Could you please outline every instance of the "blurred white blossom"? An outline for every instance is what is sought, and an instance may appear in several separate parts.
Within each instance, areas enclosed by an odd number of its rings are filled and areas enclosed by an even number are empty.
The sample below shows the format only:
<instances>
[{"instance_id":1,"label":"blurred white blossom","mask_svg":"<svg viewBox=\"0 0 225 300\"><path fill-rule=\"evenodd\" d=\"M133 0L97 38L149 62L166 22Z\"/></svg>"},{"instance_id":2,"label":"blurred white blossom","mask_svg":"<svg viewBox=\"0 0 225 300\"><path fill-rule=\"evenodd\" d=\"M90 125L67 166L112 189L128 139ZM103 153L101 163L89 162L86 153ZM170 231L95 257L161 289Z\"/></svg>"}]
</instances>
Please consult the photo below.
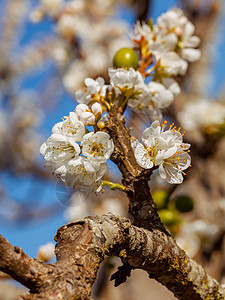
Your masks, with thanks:
<instances>
[{"instance_id":1,"label":"blurred white blossom","mask_svg":"<svg viewBox=\"0 0 225 300\"><path fill-rule=\"evenodd\" d=\"M48 243L39 247L37 256L38 256L39 259L45 262L51 261L50 260L55 256L54 252L55 248L55 244L51 242Z\"/></svg>"},{"instance_id":2,"label":"blurred white blossom","mask_svg":"<svg viewBox=\"0 0 225 300\"><path fill-rule=\"evenodd\" d=\"M184 128L190 131L195 129L212 125L220 125L225 123L225 106L223 103L217 102L213 102L206 99L202 99L198 101L190 101L186 103L182 111L178 114L178 118Z\"/></svg>"}]
</instances>

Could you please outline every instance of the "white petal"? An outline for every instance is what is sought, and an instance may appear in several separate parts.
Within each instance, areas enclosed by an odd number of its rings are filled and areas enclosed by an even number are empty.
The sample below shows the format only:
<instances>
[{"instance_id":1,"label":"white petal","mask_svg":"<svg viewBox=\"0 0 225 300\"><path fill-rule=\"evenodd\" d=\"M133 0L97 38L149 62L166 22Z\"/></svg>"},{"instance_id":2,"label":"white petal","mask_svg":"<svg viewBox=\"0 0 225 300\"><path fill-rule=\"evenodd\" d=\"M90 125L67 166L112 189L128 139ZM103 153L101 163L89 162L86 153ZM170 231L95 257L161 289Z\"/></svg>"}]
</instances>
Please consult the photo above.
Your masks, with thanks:
<instances>
[{"instance_id":1,"label":"white petal","mask_svg":"<svg viewBox=\"0 0 225 300\"><path fill-rule=\"evenodd\" d=\"M90 93L95 93L96 91L97 82L93 79L91 78L86 78L85 81L84 80L86 86L87 86Z\"/></svg>"},{"instance_id":2,"label":"white petal","mask_svg":"<svg viewBox=\"0 0 225 300\"><path fill-rule=\"evenodd\" d=\"M177 147L175 146L173 147L172 147L168 149L164 152L164 157L165 159L170 157L174 155L176 153L177 149Z\"/></svg>"},{"instance_id":3,"label":"white petal","mask_svg":"<svg viewBox=\"0 0 225 300\"><path fill-rule=\"evenodd\" d=\"M157 99L157 103L156 103L159 109L160 107L160 109L168 107L173 102L174 98L174 97L171 91L167 90L165 90L160 92L159 91L158 97L155 99Z\"/></svg>"},{"instance_id":4,"label":"white petal","mask_svg":"<svg viewBox=\"0 0 225 300\"><path fill-rule=\"evenodd\" d=\"M75 112L77 115L79 119L80 117L83 112L87 112L90 111L89 107L85 104L78 104L75 109Z\"/></svg>"},{"instance_id":5,"label":"white petal","mask_svg":"<svg viewBox=\"0 0 225 300\"><path fill-rule=\"evenodd\" d=\"M162 179L166 179L166 174L165 170L163 166L163 161L159 166L159 174Z\"/></svg>"},{"instance_id":6,"label":"white petal","mask_svg":"<svg viewBox=\"0 0 225 300\"><path fill-rule=\"evenodd\" d=\"M177 82L174 79L170 78L162 78L162 82L164 86L168 89L176 96L181 92L179 91L181 91L179 86Z\"/></svg>"},{"instance_id":7,"label":"white petal","mask_svg":"<svg viewBox=\"0 0 225 300\"><path fill-rule=\"evenodd\" d=\"M67 143L68 141L66 137L64 135L56 133L54 133L48 138L48 142L53 142L51 141L56 142L65 142Z\"/></svg>"},{"instance_id":8,"label":"white petal","mask_svg":"<svg viewBox=\"0 0 225 300\"><path fill-rule=\"evenodd\" d=\"M101 115L102 113L102 109L101 105L97 102L96 102L92 105L91 109L94 115L96 116L97 115Z\"/></svg>"},{"instance_id":9,"label":"white petal","mask_svg":"<svg viewBox=\"0 0 225 300\"><path fill-rule=\"evenodd\" d=\"M52 133L57 133L61 134L61 130L63 122L59 122L55 124L52 129Z\"/></svg>"},{"instance_id":10,"label":"white petal","mask_svg":"<svg viewBox=\"0 0 225 300\"><path fill-rule=\"evenodd\" d=\"M201 54L200 50L196 49L186 48L182 50L182 58L186 59L189 62L193 62L199 60L201 56Z\"/></svg>"},{"instance_id":11,"label":"white petal","mask_svg":"<svg viewBox=\"0 0 225 300\"><path fill-rule=\"evenodd\" d=\"M195 30L195 26L189 21L190 22L187 22L185 27L185 31L184 35L187 37L188 36L192 36Z\"/></svg>"},{"instance_id":12,"label":"white petal","mask_svg":"<svg viewBox=\"0 0 225 300\"><path fill-rule=\"evenodd\" d=\"M89 103L91 99L91 95L90 95L87 93L81 92L83 91L78 90L75 94L76 101L79 103L83 104L87 104Z\"/></svg>"},{"instance_id":13,"label":"white petal","mask_svg":"<svg viewBox=\"0 0 225 300\"><path fill-rule=\"evenodd\" d=\"M40 148L40 154L44 156L45 156L47 147L46 143L43 143Z\"/></svg>"},{"instance_id":14,"label":"white petal","mask_svg":"<svg viewBox=\"0 0 225 300\"><path fill-rule=\"evenodd\" d=\"M165 162L161 164L159 168L159 173L161 178L166 180L168 183L173 184L179 184L183 182L183 177L181 172L172 166Z\"/></svg>"},{"instance_id":15,"label":"white petal","mask_svg":"<svg viewBox=\"0 0 225 300\"><path fill-rule=\"evenodd\" d=\"M148 152L141 143L137 142L136 143L137 144L133 145L134 147L134 155L138 164L142 167L146 169L149 169L153 167L153 163L150 158L148 154Z\"/></svg>"},{"instance_id":16,"label":"white petal","mask_svg":"<svg viewBox=\"0 0 225 300\"><path fill-rule=\"evenodd\" d=\"M91 112L84 112L82 113L81 113L80 117L80 121L84 123L84 125L91 126L95 124L96 122L95 115Z\"/></svg>"},{"instance_id":17,"label":"white petal","mask_svg":"<svg viewBox=\"0 0 225 300\"><path fill-rule=\"evenodd\" d=\"M164 159L164 151L159 151L161 152L158 152L155 158L155 164L156 166L161 164Z\"/></svg>"},{"instance_id":18,"label":"white petal","mask_svg":"<svg viewBox=\"0 0 225 300\"><path fill-rule=\"evenodd\" d=\"M200 38L196 36L190 36L185 42L185 47L192 48L198 47L200 43Z\"/></svg>"},{"instance_id":19,"label":"white petal","mask_svg":"<svg viewBox=\"0 0 225 300\"><path fill-rule=\"evenodd\" d=\"M155 144L155 138L159 136L160 136L161 130L161 128L159 124L158 120L157 120L153 122L149 128L145 129L142 135L142 139L145 144L149 147L153 147Z\"/></svg>"},{"instance_id":20,"label":"white petal","mask_svg":"<svg viewBox=\"0 0 225 300\"><path fill-rule=\"evenodd\" d=\"M190 166L191 162L191 158L189 154L185 152L179 155L180 158L179 161L179 170L185 170Z\"/></svg>"},{"instance_id":21,"label":"white petal","mask_svg":"<svg viewBox=\"0 0 225 300\"><path fill-rule=\"evenodd\" d=\"M102 77L98 77L96 80L101 88L102 86L103 88L105 81Z\"/></svg>"}]
</instances>

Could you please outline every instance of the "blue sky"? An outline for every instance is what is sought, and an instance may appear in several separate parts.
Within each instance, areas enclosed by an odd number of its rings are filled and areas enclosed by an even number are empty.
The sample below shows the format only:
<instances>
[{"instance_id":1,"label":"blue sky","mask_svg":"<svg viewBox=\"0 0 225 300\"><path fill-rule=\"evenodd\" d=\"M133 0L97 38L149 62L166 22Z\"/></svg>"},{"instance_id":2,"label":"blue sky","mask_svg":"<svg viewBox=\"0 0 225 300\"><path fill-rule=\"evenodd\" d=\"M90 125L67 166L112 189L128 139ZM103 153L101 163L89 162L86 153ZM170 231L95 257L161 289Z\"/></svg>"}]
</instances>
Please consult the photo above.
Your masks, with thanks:
<instances>
[{"instance_id":1,"label":"blue sky","mask_svg":"<svg viewBox=\"0 0 225 300\"><path fill-rule=\"evenodd\" d=\"M64 208L62 206L62 213L58 213L53 217L44 221L34 221L30 223L19 226L12 226L8 223L4 223L0 221L0 232L14 245L22 247L24 251L33 257L35 256L39 246L53 240L57 229L66 222L63 215ZM216 40L217 50L212 60L212 68L213 74L212 85L208 89L208 93L213 96L217 96L219 90L221 89L224 82L225 74L225 65L223 62L225 51L225 41L223 32L225 28L225 18L223 17L220 22L220 32ZM68 115L69 111L74 110L74 101L69 95L63 95L63 100L59 102L58 108L49 113L48 111L48 117L41 129L43 135L47 138L54 123L58 122L63 115ZM32 177L24 179L23 177L15 180L7 173L1 176L2 182L6 185L11 196L19 199L18 195L22 196L27 193L27 190L31 189L33 185L37 185L37 181ZM38 189L42 189L45 192L39 207L44 207L45 204L55 203L57 201L56 192L56 185L55 183L47 185L45 182L39 182ZM43 22L43 24L38 26L27 23L25 27L25 32L21 41L21 45L26 43L35 36L35 35L40 29L45 32L51 29L51 25L47 22ZM177 1L168 0L166 1L153 1L152 13L151 16L155 20L161 13L166 11L176 5ZM38 84L43 73L43 69L35 76L27 77L26 76L22 84L26 89L35 88ZM130 22L132 19L132 14L124 9L122 9L119 14ZM49 72L53 71L49 65ZM45 75L48 69L44 69Z\"/></svg>"}]
</instances>

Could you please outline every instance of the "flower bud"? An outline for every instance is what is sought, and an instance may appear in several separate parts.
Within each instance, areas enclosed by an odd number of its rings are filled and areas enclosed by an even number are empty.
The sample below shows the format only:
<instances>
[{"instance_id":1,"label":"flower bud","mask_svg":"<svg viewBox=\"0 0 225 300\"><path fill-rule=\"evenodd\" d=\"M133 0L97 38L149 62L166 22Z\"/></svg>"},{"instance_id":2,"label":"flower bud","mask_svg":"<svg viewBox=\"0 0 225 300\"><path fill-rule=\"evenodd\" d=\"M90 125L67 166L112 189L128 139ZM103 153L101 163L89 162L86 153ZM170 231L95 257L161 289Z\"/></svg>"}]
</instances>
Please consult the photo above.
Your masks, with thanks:
<instances>
[{"instance_id":1,"label":"flower bud","mask_svg":"<svg viewBox=\"0 0 225 300\"><path fill-rule=\"evenodd\" d=\"M75 113L77 114L78 119L82 118L81 117L81 114L85 112L90 112L90 111L89 107L85 104L78 104L75 109Z\"/></svg>"},{"instance_id":2,"label":"flower bud","mask_svg":"<svg viewBox=\"0 0 225 300\"><path fill-rule=\"evenodd\" d=\"M101 117L102 113L102 109L101 105L97 102L96 102L92 105L91 109L96 118L96 120L99 120Z\"/></svg>"},{"instance_id":3,"label":"flower bud","mask_svg":"<svg viewBox=\"0 0 225 300\"><path fill-rule=\"evenodd\" d=\"M38 258L43 261L46 262L50 261L54 256L54 251L55 247L54 243L53 243L50 242L46 244L39 247L38 252Z\"/></svg>"},{"instance_id":4,"label":"flower bud","mask_svg":"<svg viewBox=\"0 0 225 300\"><path fill-rule=\"evenodd\" d=\"M80 121L84 123L84 125L90 126L95 125L96 121L95 115L91 112L90 112L84 111L86 112L82 112L80 116Z\"/></svg>"},{"instance_id":5,"label":"flower bud","mask_svg":"<svg viewBox=\"0 0 225 300\"><path fill-rule=\"evenodd\" d=\"M183 35L183 31L182 28L177 26L175 29L175 34L180 37Z\"/></svg>"},{"instance_id":6,"label":"flower bud","mask_svg":"<svg viewBox=\"0 0 225 300\"><path fill-rule=\"evenodd\" d=\"M98 128L102 130L103 129L105 128L105 122L101 121L98 123Z\"/></svg>"}]
</instances>

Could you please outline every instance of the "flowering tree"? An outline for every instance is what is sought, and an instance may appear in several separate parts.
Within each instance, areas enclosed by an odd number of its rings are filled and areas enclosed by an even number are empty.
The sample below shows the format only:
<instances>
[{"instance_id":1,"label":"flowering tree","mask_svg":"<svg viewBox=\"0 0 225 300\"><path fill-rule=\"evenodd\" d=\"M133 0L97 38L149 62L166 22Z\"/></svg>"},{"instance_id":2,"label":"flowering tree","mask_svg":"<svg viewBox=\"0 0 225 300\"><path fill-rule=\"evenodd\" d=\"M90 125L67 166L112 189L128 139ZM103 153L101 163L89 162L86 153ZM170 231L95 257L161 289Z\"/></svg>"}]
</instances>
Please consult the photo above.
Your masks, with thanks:
<instances>
[{"instance_id":1,"label":"flowering tree","mask_svg":"<svg viewBox=\"0 0 225 300\"><path fill-rule=\"evenodd\" d=\"M181 131L180 123L187 129L195 130L200 125L206 136L211 134L207 129L216 131L218 143L223 136L224 106L217 102L221 118L214 120L209 124L205 124L204 115L211 110L210 104L199 102L173 115L167 115L167 109L172 106L176 109L174 100L181 92L180 85L181 77L186 75L189 63L199 60L201 54L199 49L200 39L194 35L194 26L180 9L173 9L161 15L155 25L151 19L146 22L136 22L131 37L132 47L121 48L115 53L113 61L114 66L108 68L108 72L104 72L104 78L99 76L95 80L89 77L84 80L85 89L76 91L75 96L78 103L74 110L53 126L51 135L39 149L45 160L45 167L49 170L67 186L88 191L88 195L102 193L108 189L125 193L129 201L129 211L132 220L109 213L98 217L90 217L72 222L58 229L55 239L57 243L55 252L57 259L57 263L45 264L26 255L20 248L12 246L5 238L1 237L0 256L1 256L0 269L20 282L30 289L30 295L25 296L26 299L89 299L92 286L96 279L100 263L108 256L116 256L121 258L122 264L112 278L117 286L126 281L133 269L141 269L147 272L150 278L154 278L171 290L178 299L224 299L225 289L179 246L174 237L180 222L178 212L191 211L192 201L191 197L177 197L172 204L168 204L168 193L162 197L151 194L150 187L155 175L160 180L173 185L182 184L187 170L191 165L190 146L190 138L185 138L185 131ZM74 19L68 14L59 16L58 26L60 34L70 40L76 25ZM139 138L127 124L127 112L137 119L147 117L150 121ZM121 182L112 182L107 170L109 159L117 166L122 176ZM32 17L37 21L48 9L43 0L42 7L33 12ZM61 6L60 1L56 1L51 11L54 17L58 16ZM194 115L199 106L204 117L199 118L199 114L191 123L188 115ZM43 250L38 254L42 260L49 261ZM194 142L195 154L199 152L198 143ZM73 13L78 6L74 5L67 10ZM172 118L176 123L169 124Z\"/></svg>"}]
</instances>

